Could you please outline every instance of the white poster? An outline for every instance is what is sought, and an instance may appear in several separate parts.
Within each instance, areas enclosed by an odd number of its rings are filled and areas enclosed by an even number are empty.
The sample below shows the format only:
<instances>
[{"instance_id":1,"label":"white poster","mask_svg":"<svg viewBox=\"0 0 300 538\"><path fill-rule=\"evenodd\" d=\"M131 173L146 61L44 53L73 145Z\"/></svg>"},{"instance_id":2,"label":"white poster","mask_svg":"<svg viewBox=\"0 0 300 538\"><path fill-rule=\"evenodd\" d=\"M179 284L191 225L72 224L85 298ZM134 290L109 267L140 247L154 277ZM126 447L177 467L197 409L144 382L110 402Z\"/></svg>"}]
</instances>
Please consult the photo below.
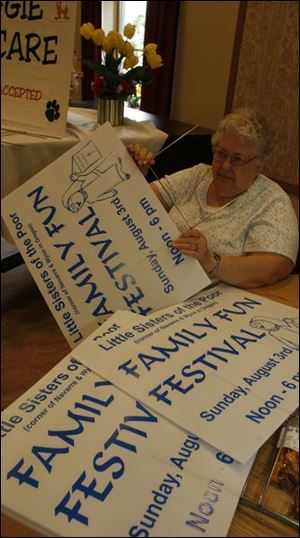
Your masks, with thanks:
<instances>
[{"instance_id":1,"label":"white poster","mask_svg":"<svg viewBox=\"0 0 300 538\"><path fill-rule=\"evenodd\" d=\"M184 300L210 284L210 280L197 261L181 254L171 243L171 239L177 237L179 233L175 226L110 125L105 124L50 165L2 200L2 215L12 236L68 342L73 348L117 310L130 310L137 314L146 315L159 308Z\"/></svg>"},{"instance_id":2,"label":"white poster","mask_svg":"<svg viewBox=\"0 0 300 538\"><path fill-rule=\"evenodd\" d=\"M196 436L183 430L156 414L142 403L131 398L80 363L71 353L1 414L1 471L2 511L47 536L158 536L226 536L244 483L252 462L242 467L221 451L212 450ZM114 323L107 322L106 329L109 333L120 320L128 320L128 312L114 317Z\"/></svg>"},{"instance_id":3,"label":"white poster","mask_svg":"<svg viewBox=\"0 0 300 538\"><path fill-rule=\"evenodd\" d=\"M61 2L47 1L31 1L19 2L3 1L1 5L1 106L2 126L21 131L37 133L55 137L63 137L65 132L69 99L77 1L65 1Z\"/></svg>"},{"instance_id":4,"label":"white poster","mask_svg":"<svg viewBox=\"0 0 300 538\"><path fill-rule=\"evenodd\" d=\"M245 463L298 406L299 370L299 310L257 296L249 292L224 285L220 285L200 293L198 298L157 312L138 323L121 325L104 339L96 334L86 342L84 349L80 345L74 352L76 358L132 396L142 401L153 409L199 437L214 447L222 450L241 463Z\"/></svg>"}]
</instances>

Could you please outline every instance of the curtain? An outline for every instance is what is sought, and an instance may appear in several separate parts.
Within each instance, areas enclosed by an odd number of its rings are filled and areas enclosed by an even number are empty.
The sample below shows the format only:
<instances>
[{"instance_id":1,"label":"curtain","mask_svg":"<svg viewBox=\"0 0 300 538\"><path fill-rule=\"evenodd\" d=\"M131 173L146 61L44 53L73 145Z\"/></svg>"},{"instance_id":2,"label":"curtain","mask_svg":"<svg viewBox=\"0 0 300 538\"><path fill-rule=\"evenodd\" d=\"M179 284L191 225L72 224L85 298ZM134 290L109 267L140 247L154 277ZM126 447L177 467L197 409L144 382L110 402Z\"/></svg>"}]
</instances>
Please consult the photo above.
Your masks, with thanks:
<instances>
[{"instance_id":1,"label":"curtain","mask_svg":"<svg viewBox=\"0 0 300 538\"><path fill-rule=\"evenodd\" d=\"M162 56L163 60L164 66L152 72L153 76L153 82L148 86L142 87L141 110L167 117L170 115L171 98L176 48L177 30L180 1L147 1L147 5L145 29L145 44L152 43L158 44L157 52Z\"/></svg>"},{"instance_id":2,"label":"curtain","mask_svg":"<svg viewBox=\"0 0 300 538\"><path fill-rule=\"evenodd\" d=\"M101 27L101 1L96 2L91 0L81 1L81 24L85 23L90 22L97 28ZM83 63L82 66L83 75L82 84L82 100L93 100L93 95L91 89L91 83L94 78L94 74L91 69L87 68ZM87 59L96 60L97 48L91 40L82 39L81 52L81 59Z\"/></svg>"}]
</instances>

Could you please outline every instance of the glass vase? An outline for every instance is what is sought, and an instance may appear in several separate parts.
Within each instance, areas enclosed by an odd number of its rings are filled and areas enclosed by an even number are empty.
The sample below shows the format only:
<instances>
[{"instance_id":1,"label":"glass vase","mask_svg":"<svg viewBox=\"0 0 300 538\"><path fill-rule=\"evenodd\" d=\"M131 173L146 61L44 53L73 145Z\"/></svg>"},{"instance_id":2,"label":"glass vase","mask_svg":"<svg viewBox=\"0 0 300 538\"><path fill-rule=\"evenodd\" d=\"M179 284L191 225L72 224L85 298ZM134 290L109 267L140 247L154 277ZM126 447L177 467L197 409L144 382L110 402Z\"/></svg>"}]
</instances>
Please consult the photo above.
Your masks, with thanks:
<instances>
[{"instance_id":1,"label":"glass vase","mask_svg":"<svg viewBox=\"0 0 300 538\"><path fill-rule=\"evenodd\" d=\"M97 123L102 124L108 121L114 127L119 126L124 124L124 99L119 99L97 98Z\"/></svg>"}]
</instances>

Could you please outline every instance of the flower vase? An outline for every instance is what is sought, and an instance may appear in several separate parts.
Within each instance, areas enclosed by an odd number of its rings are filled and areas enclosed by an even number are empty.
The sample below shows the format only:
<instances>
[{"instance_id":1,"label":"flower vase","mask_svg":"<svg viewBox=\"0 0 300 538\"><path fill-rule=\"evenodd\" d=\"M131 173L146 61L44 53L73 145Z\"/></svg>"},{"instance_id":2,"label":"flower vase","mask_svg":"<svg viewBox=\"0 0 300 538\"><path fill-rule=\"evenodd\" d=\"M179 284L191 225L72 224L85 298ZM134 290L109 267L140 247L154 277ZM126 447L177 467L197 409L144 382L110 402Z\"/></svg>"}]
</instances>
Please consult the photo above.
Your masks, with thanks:
<instances>
[{"instance_id":1,"label":"flower vase","mask_svg":"<svg viewBox=\"0 0 300 538\"><path fill-rule=\"evenodd\" d=\"M119 126L124 124L124 99L119 99L97 98L97 123L102 124L106 122L110 122L113 127Z\"/></svg>"}]
</instances>

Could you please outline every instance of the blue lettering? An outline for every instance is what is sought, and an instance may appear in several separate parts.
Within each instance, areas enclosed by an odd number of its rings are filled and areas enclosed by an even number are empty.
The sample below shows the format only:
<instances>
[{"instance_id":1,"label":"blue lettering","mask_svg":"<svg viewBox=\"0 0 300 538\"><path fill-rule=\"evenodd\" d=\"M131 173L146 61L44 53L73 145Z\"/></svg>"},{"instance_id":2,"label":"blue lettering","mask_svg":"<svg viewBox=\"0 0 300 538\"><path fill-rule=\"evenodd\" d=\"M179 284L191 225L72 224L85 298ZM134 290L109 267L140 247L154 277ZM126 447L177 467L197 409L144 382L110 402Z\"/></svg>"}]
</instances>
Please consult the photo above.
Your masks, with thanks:
<instances>
[{"instance_id":1,"label":"blue lettering","mask_svg":"<svg viewBox=\"0 0 300 538\"><path fill-rule=\"evenodd\" d=\"M43 222L42 223L47 233L51 238L55 234L60 232L60 230L66 225L62 224L58 225L51 221L54 219L57 210L55 206L51 205L41 205L49 199L49 196L47 195L42 196L43 187L39 186L31 192L26 195L29 197L33 197L33 208L36 212L40 213L45 211L48 213Z\"/></svg>"},{"instance_id":2,"label":"blue lettering","mask_svg":"<svg viewBox=\"0 0 300 538\"><path fill-rule=\"evenodd\" d=\"M7 474L7 479L14 478L15 478L19 481L19 485L26 483L31 486L37 488L38 488L39 482L31 476L33 472L33 466L31 466L23 473L20 472L21 467L24 465L24 458L22 458Z\"/></svg>"}]
</instances>

